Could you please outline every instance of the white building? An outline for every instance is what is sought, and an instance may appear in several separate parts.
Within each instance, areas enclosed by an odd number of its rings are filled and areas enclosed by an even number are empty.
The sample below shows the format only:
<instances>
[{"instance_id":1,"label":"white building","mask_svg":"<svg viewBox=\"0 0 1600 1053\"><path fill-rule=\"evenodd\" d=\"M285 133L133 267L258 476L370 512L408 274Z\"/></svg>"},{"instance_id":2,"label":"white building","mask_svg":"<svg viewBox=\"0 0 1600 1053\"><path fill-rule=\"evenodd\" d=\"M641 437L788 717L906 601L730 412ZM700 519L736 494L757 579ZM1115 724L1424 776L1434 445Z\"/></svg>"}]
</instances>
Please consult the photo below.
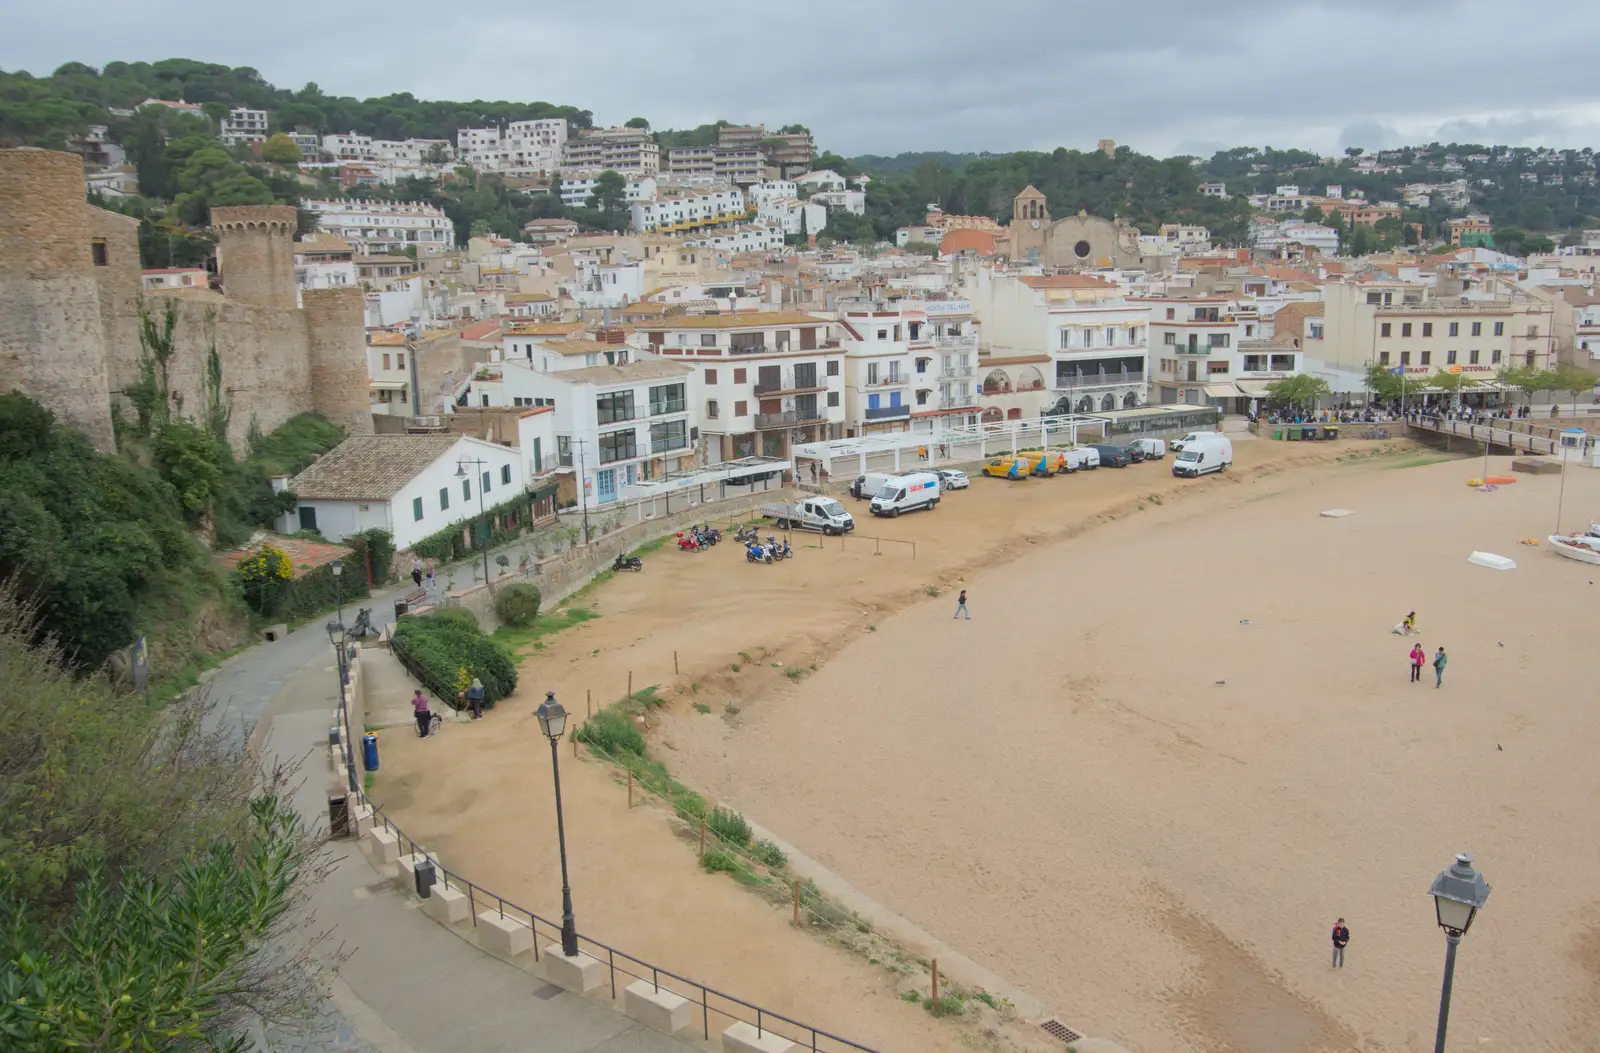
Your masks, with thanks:
<instances>
[{"instance_id":1,"label":"white building","mask_svg":"<svg viewBox=\"0 0 1600 1053\"><path fill-rule=\"evenodd\" d=\"M404 163L414 165L423 164L435 147L441 148L446 162L455 156L455 149L448 140L434 139L417 139L413 138L402 141L382 140L371 140L370 146L375 160L393 163Z\"/></svg>"},{"instance_id":2,"label":"white building","mask_svg":"<svg viewBox=\"0 0 1600 1053\"><path fill-rule=\"evenodd\" d=\"M297 293L309 289L321 289L354 286L359 282L354 247L341 239L324 234L318 234L295 244L294 263Z\"/></svg>"},{"instance_id":3,"label":"white building","mask_svg":"<svg viewBox=\"0 0 1600 1053\"><path fill-rule=\"evenodd\" d=\"M1199 192L1204 196L1206 196L1224 199L1228 198L1225 182L1200 183Z\"/></svg>"},{"instance_id":4,"label":"white building","mask_svg":"<svg viewBox=\"0 0 1600 1053\"><path fill-rule=\"evenodd\" d=\"M584 172L580 173L562 172L560 182L560 196L564 205L570 208L586 207L597 183L600 172ZM655 200L659 187L656 177L645 176L625 180L625 202L630 205Z\"/></svg>"},{"instance_id":5,"label":"white building","mask_svg":"<svg viewBox=\"0 0 1600 1053\"><path fill-rule=\"evenodd\" d=\"M500 128L466 128L458 130L456 146L458 159L464 164L481 171L499 170L504 160Z\"/></svg>"},{"instance_id":6,"label":"white building","mask_svg":"<svg viewBox=\"0 0 1600 1053\"><path fill-rule=\"evenodd\" d=\"M1232 410L1235 399L1251 394L1235 384L1236 353L1247 336L1247 327L1257 323L1253 306L1246 311L1238 300L1225 297L1200 297L1192 298L1151 298L1134 301L1149 311L1149 352L1152 401L1162 404L1214 405Z\"/></svg>"},{"instance_id":7,"label":"white building","mask_svg":"<svg viewBox=\"0 0 1600 1053\"><path fill-rule=\"evenodd\" d=\"M208 289L209 275L203 268L160 268L142 270L142 287L146 292L167 291L178 291L190 289Z\"/></svg>"},{"instance_id":8,"label":"white building","mask_svg":"<svg viewBox=\"0 0 1600 1053\"><path fill-rule=\"evenodd\" d=\"M729 182L743 186L758 182L765 177L767 170L765 158L759 149L749 148L709 146L674 148L668 151L667 168L675 178L700 182Z\"/></svg>"},{"instance_id":9,"label":"white building","mask_svg":"<svg viewBox=\"0 0 1600 1053\"><path fill-rule=\"evenodd\" d=\"M812 193L807 202L814 204L822 204L829 208L837 208L859 215L865 215L865 192L861 190L848 189L844 190L819 191Z\"/></svg>"},{"instance_id":10,"label":"white building","mask_svg":"<svg viewBox=\"0 0 1600 1053\"><path fill-rule=\"evenodd\" d=\"M794 182L813 191L841 191L848 188L847 180L836 172L830 169L825 169L808 172L796 178Z\"/></svg>"},{"instance_id":11,"label":"white building","mask_svg":"<svg viewBox=\"0 0 1600 1053\"><path fill-rule=\"evenodd\" d=\"M696 370L703 403L698 414L711 464L752 456L788 457L792 443L843 437L843 349L831 338L829 321L798 312L755 312L736 314L676 317L638 324L652 354L664 360L688 363Z\"/></svg>"},{"instance_id":12,"label":"white building","mask_svg":"<svg viewBox=\"0 0 1600 1053\"><path fill-rule=\"evenodd\" d=\"M1297 219L1251 229L1252 242L1258 251L1282 255L1290 246L1299 245L1327 256L1337 255L1339 250L1339 233L1333 227Z\"/></svg>"},{"instance_id":13,"label":"white building","mask_svg":"<svg viewBox=\"0 0 1600 1053\"><path fill-rule=\"evenodd\" d=\"M359 135L353 132L346 134L332 134L322 136L321 150L330 155L336 160L376 160L376 155L371 137Z\"/></svg>"},{"instance_id":14,"label":"white building","mask_svg":"<svg viewBox=\"0 0 1600 1053\"><path fill-rule=\"evenodd\" d=\"M645 175L656 173L660 167L660 149L647 129L612 128L582 132L578 138L568 138L562 146L560 165L561 170L572 168L616 171L622 174Z\"/></svg>"},{"instance_id":15,"label":"white building","mask_svg":"<svg viewBox=\"0 0 1600 1053\"><path fill-rule=\"evenodd\" d=\"M1014 276L979 267L966 284L989 346L990 362L982 383L987 419L994 419L999 396L1025 394L1035 382L1043 382L1044 398L1014 400L1003 408L1028 416L1042 408L1073 412L1094 412L1136 407L1146 403L1151 332L1149 308L1141 301L1130 300L1120 286L1089 274Z\"/></svg>"},{"instance_id":16,"label":"white building","mask_svg":"<svg viewBox=\"0 0 1600 1053\"><path fill-rule=\"evenodd\" d=\"M749 252L760 252L781 248L786 245L783 230L770 226L760 225L730 229L720 229L711 233L685 239L684 244L688 246L706 247L718 252L730 255Z\"/></svg>"},{"instance_id":17,"label":"white building","mask_svg":"<svg viewBox=\"0 0 1600 1053\"><path fill-rule=\"evenodd\" d=\"M244 107L234 107L220 123L220 137L225 144L232 146L245 142L262 142L267 138L268 118L267 111L251 109Z\"/></svg>"},{"instance_id":18,"label":"white building","mask_svg":"<svg viewBox=\"0 0 1600 1053\"><path fill-rule=\"evenodd\" d=\"M300 206L318 214L320 230L341 238L363 253L376 254L401 251L408 246L414 246L420 259L451 251L455 246L455 225L442 209L423 203L334 200L307 200Z\"/></svg>"},{"instance_id":19,"label":"white building","mask_svg":"<svg viewBox=\"0 0 1600 1053\"><path fill-rule=\"evenodd\" d=\"M482 508L490 508L526 491L530 477L522 450L458 435L383 435L350 437L290 480L273 480L298 495L297 508L277 525L284 534L308 529L336 542L367 529L378 528L391 532L396 549L403 552L425 537L479 515Z\"/></svg>"},{"instance_id":20,"label":"white building","mask_svg":"<svg viewBox=\"0 0 1600 1053\"><path fill-rule=\"evenodd\" d=\"M565 119L554 118L511 122L503 132L498 128L466 128L458 130L456 148L462 162L480 171L512 171L531 174L548 174L559 168L562 150L568 135L568 124Z\"/></svg>"},{"instance_id":21,"label":"white building","mask_svg":"<svg viewBox=\"0 0 1600 1053\"><path fill-rule=\"evenodd\" d=\"M574 258L576 273L575 278L558 284L559 291L579 308L615 308L642 300L645 290L643 261L629 261L607 264L592 256L578 256Z\"/></svg>"},{"instance_id":22,"label":"white building","mask_svg":"<svg viewBox=\"0 0 1600 1053\"><path fill-rule=\"evenodd\" d=\"M699 401L694 368L675 362L651 361L612 365L591 365L552 371L539 370L537 364L513 359L504 363L501 385L506 405L528 407L551 406L557 471L568 477L561 487L565 499L581 492L588 507L599 507L618 499L624 487L695 467L697 434L695 411Z\"/></svg>"},{"instance_id":23,"label":"white building","mask_svg":"<svg viewBox=\"0 0 1600 1053\"><path fill-rule=\"evenodd\" d=\"M288 136L300 149L303 158L309 161L315 161L320 157L321 147L321 137L313 133L289 132Z\"/></svg>"},{"instance_id":24,"label":"white building","mask_svg":"<svg viewBox=\"0 0 1600 1053\"><path fill-rule=\"evenodd\" d=\"M367 357L371 413L377 414L408 416L422 413L412 401L412 370L415 364L408 362L411 352L403 335L397 331L368 334Z\"/></svg>"},{"instance_id":25,"label":"white building","mask_svg":"<svg viewBox=\"0 0 1600 1053\"><path fill-rule=\"evenodd\" d=\"M966 417L962 423L977 424L978 389L976 380L977 340L969 302L956 300L903 300L887 304L847 305L841 313L841 346L844 352L846 435L857 436L883 430L935 430L938 417Z\"/></svg>"},{"instance_id":26,"label":"white building","mask_svg":"<svg viewBox=\"0 0 1600 1053\"><path fill-rule=\"evenodd\" d=\"M780 230L787 235L809 234L814 235L823 231L827 224L827 209L825 205L812 203L795 198L768 198L759 204L756 215L757 222Z\"/></svg>"},{"instance_id":27,"label":"white building","mask_svg":"<svg viewBox=\"0 0 1600 1053\"><path fill-rule=\"evenodd\" d=\"M733 187L658 193L654 200L637 202L630 205L632 231L646 234L683 232L721 224L738 222L748 217L743 192Z\"/></svg>"}]
</instances>

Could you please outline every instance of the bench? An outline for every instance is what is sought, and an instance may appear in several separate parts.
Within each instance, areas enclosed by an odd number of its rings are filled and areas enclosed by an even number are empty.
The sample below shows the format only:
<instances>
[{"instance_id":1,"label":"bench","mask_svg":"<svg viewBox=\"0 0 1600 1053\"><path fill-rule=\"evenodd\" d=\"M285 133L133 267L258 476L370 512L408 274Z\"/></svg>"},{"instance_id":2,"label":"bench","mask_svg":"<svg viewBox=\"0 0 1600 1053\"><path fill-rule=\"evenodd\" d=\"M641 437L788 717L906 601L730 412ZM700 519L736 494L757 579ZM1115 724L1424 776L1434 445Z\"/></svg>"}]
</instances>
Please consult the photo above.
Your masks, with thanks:
<instances>
[{"instance_id":1,"label":"bench","mask_svg":"<svg viewBox=\"0 0 1600 1053\"><path fill-rule=\"evenodd\" d=\"M429 593L424 589L419 587L408 592L397 601L397 607L403 604L407 613L413 612L419 607L424 605L428 599Z\"/></svg>"}]
</instances>

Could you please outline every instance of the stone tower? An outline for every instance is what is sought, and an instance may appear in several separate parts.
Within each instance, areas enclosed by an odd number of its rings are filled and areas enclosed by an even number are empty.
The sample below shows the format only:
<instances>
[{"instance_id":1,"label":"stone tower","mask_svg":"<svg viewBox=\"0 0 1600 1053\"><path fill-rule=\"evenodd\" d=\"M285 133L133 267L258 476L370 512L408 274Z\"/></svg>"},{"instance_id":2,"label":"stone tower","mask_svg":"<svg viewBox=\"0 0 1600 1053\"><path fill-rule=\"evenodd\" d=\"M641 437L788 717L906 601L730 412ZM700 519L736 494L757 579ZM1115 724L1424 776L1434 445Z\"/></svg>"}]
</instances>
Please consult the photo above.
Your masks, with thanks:
<instances>
[{"instance_id":1,"label":"stone tower","mask_svg":"<svg viewBox=\"0 0 1600 1053\"><path fill-rule=\"evenodd\" d=\"M293 261L293 238L297 225L297 210L290 206L233 206L212 208L211 226L216 235L218 265L224 294L228 299L247 304L291 310L298 306Z\"/></svg>"},{"instance_id":2,"label":"stone tower","mask_svg":"<svg viewBox=\"0 0 1600 1053\"><path fill-rule=\"evenodd\" d=\"M74 154L27 149L0 149L0 390L23 390L56 413L63 422L84 432L99 450L114 449L98 269L112 265L111 253L126 250L95 235L86 204L82 160Z\"/></svg>"},{"instance_id":3,"label":"stone tower","mask_svg":"<svg viewBox=\"0 0 1600 1053\"><path fill-rule=\"evenodd\" d=\"M373 432L365 331L365 295L358 287L305 290L303 315L308 338L312 410L344 428L351 435L367 435Z\"/></svg>"},{"instance_id":4,"label":"stone tower","mask_svg":"<svg viewBox=\"0 0 1600 1053\"><path fill-rule=\"evenodd\" d=\"M1015 196L1013 204L1013 216L1009 225L1010 247L1011 258L1015 261L1033 260L1037 261L1043 258L1047 231L1051 221L1045 196L1030 184Z\"/></svg>"}]
</instances>

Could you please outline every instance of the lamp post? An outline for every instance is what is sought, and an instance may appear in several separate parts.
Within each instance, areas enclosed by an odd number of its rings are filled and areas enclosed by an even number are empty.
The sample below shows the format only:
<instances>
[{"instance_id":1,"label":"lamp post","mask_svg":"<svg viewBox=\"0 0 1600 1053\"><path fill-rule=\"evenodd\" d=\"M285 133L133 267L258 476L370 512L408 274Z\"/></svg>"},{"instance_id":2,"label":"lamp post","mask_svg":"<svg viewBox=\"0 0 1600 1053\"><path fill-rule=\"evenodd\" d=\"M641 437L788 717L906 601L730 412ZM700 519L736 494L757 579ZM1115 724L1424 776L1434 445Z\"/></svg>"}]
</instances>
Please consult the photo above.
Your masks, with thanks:
<instances>
[{"instance_id":1,"label":"lamp post","mask_svg":"<svg viewBox=\"0 0 1600 1053\"><path fill-rule=\"evenodd\" d=\"M551 746L559 845L562 875L562 954L570 959L579 953L569 884L559 772L558 742L565 729L567 714L552 692L548 692L535 714L541 729Z\"/></svg>"},{"instance_id":2,"label":"lamp post","mask_svg":"<svg viewBox=\"0 0 1600 1053\"><path fill-rule=\"evenodd\" d=\"M1436 1034L1435 1053L1444 1053L1448 1018L1457 947L1461 938L1469 929L1479 909L1485 905L1491 889L1482 876L1472 866L1472 856L1460 852L1451 866L1436 877L1429 893L1435 899L1437 924L1446 932L1447 950Z\"/></svg>"},{"instance_id":3,"label":"lamp post","mask_svg":"<svg viewBox=\"0 0 1600 1053\"><path fill-rule=\"evenodd\" d=\"M338 622L342 631L343 626L342 605L342 576L343 564L341 559L335 559L330 564L330 568L335 581L336 589L336 602Z\"/></svg>"},{"instance_id":4,"label":"lamp post","mask_svg":"<svg viewBox=\"0 0 1600 1053\"><path fill-rule=\"evenodd\" d=\"M350 725L346 690L347 680L347 668L346 631L342 621L329 621L325 627L331 643L336 648L337 672L339 683L339 713L345 741L349 750L354 750L356 746L353 737L353 730ZM347 761L346 766L347 781L351 792L357 792L358 788L355 772L355 766Z\"/></svg>"},{"instance_id":5,"label":"lamp post","mask_svg":"<svg viewBox=\"0 0 1600 1053\"><path fill-rule=\"evenodd\" d=\"M484 460L463 458L458 464L457 478L464 479L468 477L464 467L471 463L480 474L479 483L480 521L485 514L484 499L481 470L488 462ZM486 528L482 544L484 572L484 578L486 586L490 583L489 562L489 538L492 532L487 529L487 523L483 523Z\"/></svg>"}]
</instances>

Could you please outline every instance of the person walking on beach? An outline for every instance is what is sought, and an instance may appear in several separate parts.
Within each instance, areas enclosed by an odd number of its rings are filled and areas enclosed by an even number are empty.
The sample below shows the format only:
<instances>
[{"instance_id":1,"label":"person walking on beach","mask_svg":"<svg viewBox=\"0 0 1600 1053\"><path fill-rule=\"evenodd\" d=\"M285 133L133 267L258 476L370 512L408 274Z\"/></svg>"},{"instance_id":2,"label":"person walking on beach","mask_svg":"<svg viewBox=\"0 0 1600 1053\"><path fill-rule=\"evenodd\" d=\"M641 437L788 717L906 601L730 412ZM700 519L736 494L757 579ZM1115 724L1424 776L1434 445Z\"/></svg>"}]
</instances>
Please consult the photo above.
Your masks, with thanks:
<instances>
[{"instance_id":1,"label":"person walking on beach","mask_svg":"<svg viewBox=\"0 0 1600 1053\"><path fill-rule=\"evenodd\" d=\"M1415 643L1409 655L1411 671L1410 682L1421 682L1421 672L1425 659L1425 652L1419 643Z\"/></svg>"},{"instance_id":2,"label":"person walking on beach","mask_svg":"<svg viewBox=\"0 0 1600 1053\"><path fill-rule=\"evenodd\" d=\"M954 618L958 618L964 615L967 620L970 620L970 613L967 607L967 591L964 589L960 591L958 598L958 604Z\"/></svg>"},{"instance_id":3,"label":"person walking on beach","mask_svg":"<svg viewBox=\"0 0 1600 1053\"><path fill-rule=\"evenodd\" d=\"M1344 964L1345 949L1350 939L1350 933L1343 918L1338 918L1332 930L1332 962L1331 967L1342 968Z\"/></svg>"},{"instance_id":4,"label":"person walking on beach","mask_svg":"<svg viewBox=\"0 0 1600 1053\"><path fill-rule=\"evenodd\" d=\"M1442 677L1448 662L1448 657L1444 648L1440 646L1435 655L1432 664L1436 674L1436 688L1442 687Z\"/></svg>"},{"instance_id":5,"label":"person walking on beach","mask_svg":"<svg viewBox=\"0 0 1600 1053\"><path fill-rule=\"evenodd\" d=\"M423 565L419 557L414 557L411 569L411 576L415 587L420 588L422 584L423 572Z\"/></svg>"},{"instance_id":6,"label":"person walking on beach","mask_svg":"<svg viewBox=\"0 0 1600 1053\"><path fill-rule=\"evenodd\" d=\"M419 737L426 737L429 732L429 727L431 720L431 713L428 706L428 701L419 687L415 692L412 700Z\"/></svg>"}]
</instances>

